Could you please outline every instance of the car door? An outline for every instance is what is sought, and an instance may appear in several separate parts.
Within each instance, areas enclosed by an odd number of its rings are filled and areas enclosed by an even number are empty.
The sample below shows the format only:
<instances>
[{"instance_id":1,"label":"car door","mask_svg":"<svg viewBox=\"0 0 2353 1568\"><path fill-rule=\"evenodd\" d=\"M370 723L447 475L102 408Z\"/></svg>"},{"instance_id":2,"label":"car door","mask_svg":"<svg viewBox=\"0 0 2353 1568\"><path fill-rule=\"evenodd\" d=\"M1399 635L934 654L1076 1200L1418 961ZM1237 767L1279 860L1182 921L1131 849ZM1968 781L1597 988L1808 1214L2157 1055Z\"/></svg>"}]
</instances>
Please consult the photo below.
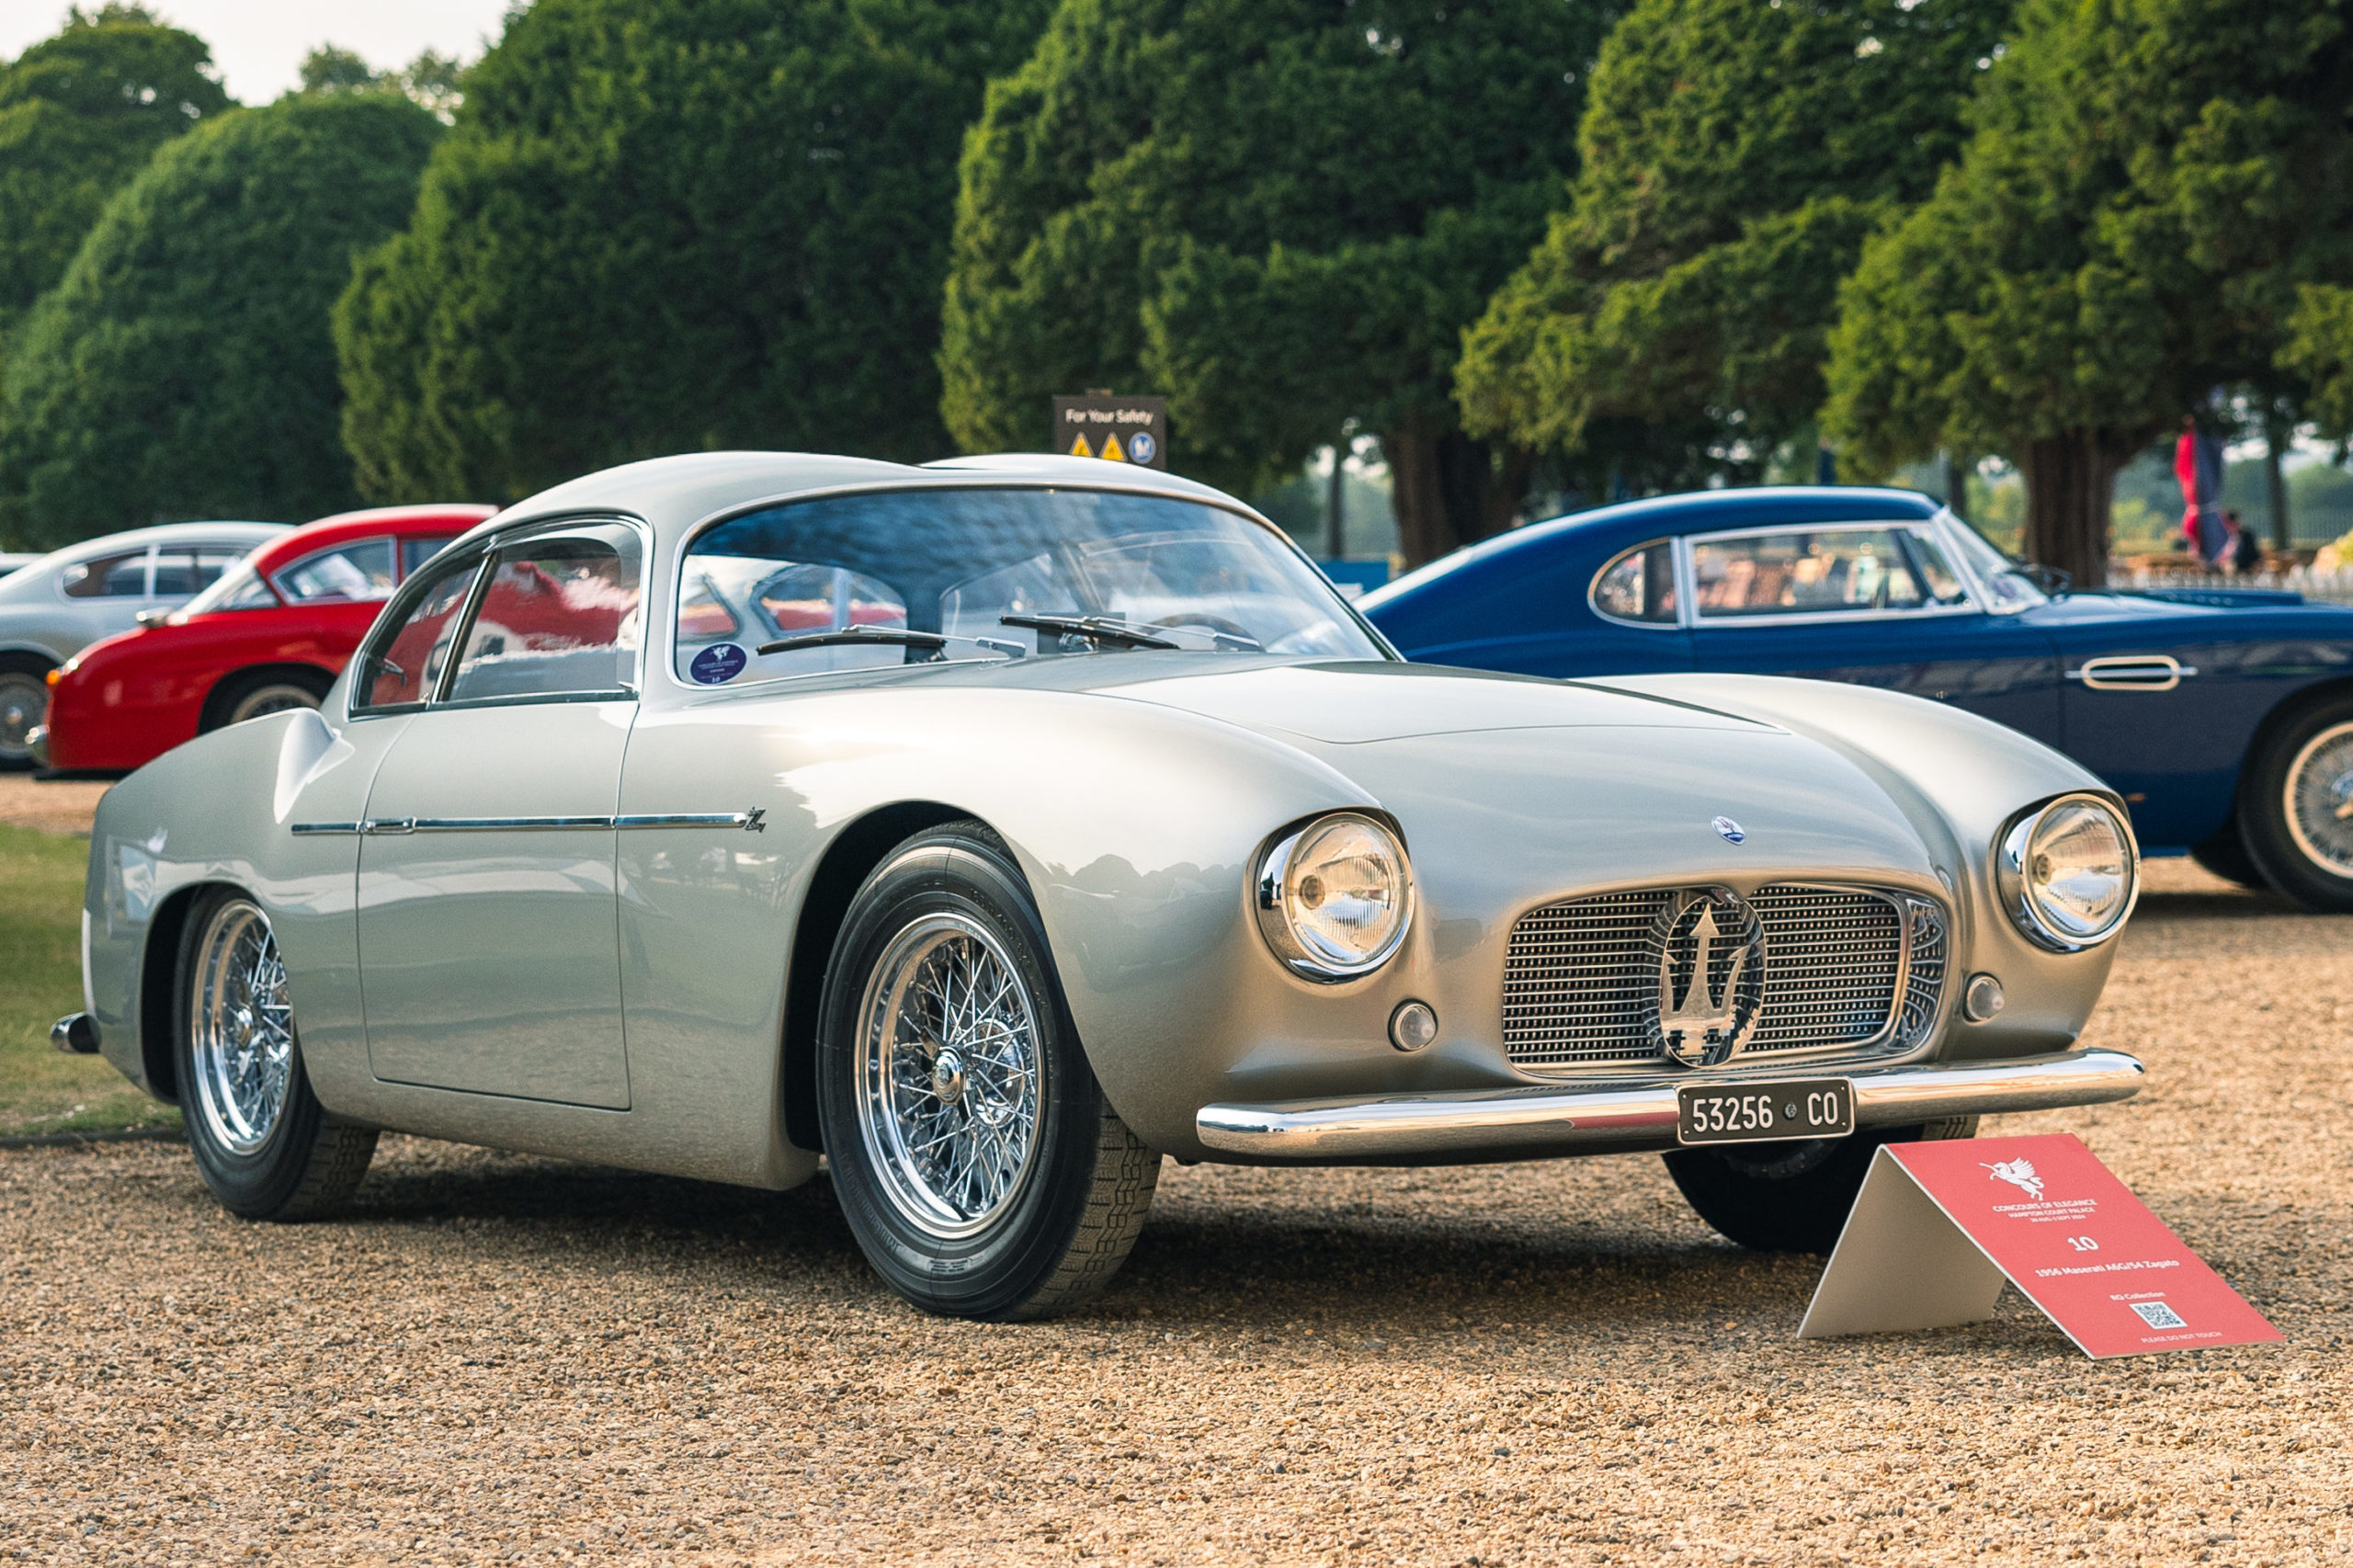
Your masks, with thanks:
<instances>
[{"instance_id":1,"label":"car door","mask_svg":"<svg viewBox=\"0 0 2353 1568\"><path fill-rule=\"evenodd\" d=\"M150 588L154 551L151 545L108 551L68 563L61 570L58 585L68 608L71 646L60 651L67 655L90 642L135 628L140 611L153 604Z\"/></svg>"},{"instance_id":2,"label":"car door","mask_svg":"<svg viewBox=\"0 0 2353 1568\"><path fill-rule=\"evenodd\" d=\"M1684 542L1691 588L1694 665L1699 670L1788 675L1856 682L1946 701L2056 745L2063 733L2057 653L2048 637L2017 615L1989 613L1954 570L1930 530L1901 520L1753 528L1692 536Z\"/></svg>"},{"instance_id":3,"label":"car door","mask_svg":"<svg viewBox=\"0 0 2353 1568\"><path fill-rule=\"evenodd\" d=\"M413 715L381 763L369 792L358 880L360 969L371 1071L384 1081L611 1108L631 1104L620 1002L613 821L625 748L635 716L642 541L631 524L593 522L558 525L499 541L488 555L436 561L422 573L432 580L401 627L364 653L355 692L365 711Z\"/></svg>"},{"instance_id":4,"label":"car door","mask_svg":"<svg viewBox=\"0 0 2353 1568\"><path fill-rule=\"evenodd\" d=\"M2194 846L2222 829L2230 816L2241 763L2256 726L2282 693L2313 673L2291 640L2249 637L2222 610L2088 592L2065 596L2034 611L2062 652L2066 751L2120 793L2131 808L2135 832L2145 848Z\"/></svg>"}]
</instances>

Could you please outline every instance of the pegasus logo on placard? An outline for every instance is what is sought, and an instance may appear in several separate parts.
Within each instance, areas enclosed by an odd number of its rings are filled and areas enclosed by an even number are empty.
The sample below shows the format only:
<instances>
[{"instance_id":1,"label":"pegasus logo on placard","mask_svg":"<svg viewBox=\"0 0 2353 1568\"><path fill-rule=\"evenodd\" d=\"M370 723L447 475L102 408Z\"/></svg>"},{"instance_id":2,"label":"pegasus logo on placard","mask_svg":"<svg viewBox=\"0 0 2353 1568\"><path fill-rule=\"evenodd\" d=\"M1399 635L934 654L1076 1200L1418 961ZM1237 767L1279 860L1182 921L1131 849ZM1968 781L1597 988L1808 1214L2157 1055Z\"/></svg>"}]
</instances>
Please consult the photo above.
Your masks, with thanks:
<instances>
[{"instance_id":1,"label":"pegasus logo on placard","mask_svg":"<svg viewBox=\"0 0 2353 1568\"><path fill-rule=\"evenodd\" d=\"M1658 950L1656 1035L1663 1054L1686 1066L1715 1066L1733 1057L1745 1043L1761 1001L1763 947L1762 926L1747 904L1726 890L1715 890L1676 901L1654 933ZM1688 973L1678 995L1677 971ZM1715 977L1720 964L1724 968L1721 983ZM1730 948L1728 960L1719 949Z\"/></svg>"},{"instance_id":2,"label":"pegasus logo on placard","mask_svg":"<svg viewBox=\"0 0 2353 1568\"><path fill-rule=\"evenodd\" d=\"M2044 1199L2043 1181L2029 1160L2018 1159L1983 1165L1991 1173L1992 1178L2013 1185L2038 1201Z\"/></svg>"}]
</instances>

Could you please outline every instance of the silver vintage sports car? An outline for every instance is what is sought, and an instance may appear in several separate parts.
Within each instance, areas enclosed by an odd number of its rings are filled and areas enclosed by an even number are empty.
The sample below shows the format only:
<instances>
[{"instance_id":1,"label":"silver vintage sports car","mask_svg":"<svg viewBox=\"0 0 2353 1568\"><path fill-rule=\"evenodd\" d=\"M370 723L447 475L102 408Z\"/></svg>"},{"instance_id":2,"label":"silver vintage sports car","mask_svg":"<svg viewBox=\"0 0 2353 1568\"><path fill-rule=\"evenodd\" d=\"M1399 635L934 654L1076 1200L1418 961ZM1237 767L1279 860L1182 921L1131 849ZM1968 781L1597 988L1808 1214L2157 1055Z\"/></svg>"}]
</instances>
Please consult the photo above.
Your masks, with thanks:
<instances>
[{"instance_id":1,"label":"silver vintage sports car","mask_svg":"<svg viewBox=\"0 0 2353 1568\"><path fill-rule=\"evenodd\" d=\"M2009 731L1928 701L1836 684L1688 675L1571 684L1404 665L1272 526L1226 495L1176 477L1070 458L976 458L916 468L811 455L706 454L627 466L558 487L473 530L402 587L324 705L208 733L139 771L106 796L94 831L85 920L87 1007L56 1032L183 1108L198 1168L228 1208L256 1219L320 1215L352 1191L383 1128L769 1188L807 1181L824 1158L858 1240L889 1285L931 1312L1003 1319L1064 1310L1103 1286L1138 1235L1162 1160L1411 1165L1661 1151L1697 1211L1735 1242L1769 1249L1826 1246L1881 1141L1966 1135L1979 1114L2123 1098L2142 1072L2130 1056L2074 1049L2136 893L2137 855L2119 801L2077 765Z\"/></svg>"}]
</instances>

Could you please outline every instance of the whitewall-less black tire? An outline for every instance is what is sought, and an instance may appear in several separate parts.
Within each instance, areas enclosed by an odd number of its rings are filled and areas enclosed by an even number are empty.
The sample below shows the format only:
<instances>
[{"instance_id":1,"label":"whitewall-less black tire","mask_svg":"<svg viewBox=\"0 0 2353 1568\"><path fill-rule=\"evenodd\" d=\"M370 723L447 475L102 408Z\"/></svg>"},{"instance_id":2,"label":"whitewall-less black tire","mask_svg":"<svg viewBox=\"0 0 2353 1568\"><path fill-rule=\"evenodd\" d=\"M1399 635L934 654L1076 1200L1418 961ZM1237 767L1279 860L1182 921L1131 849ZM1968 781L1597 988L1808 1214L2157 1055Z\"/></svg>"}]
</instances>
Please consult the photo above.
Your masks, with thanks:
<instances>
[{"instance_id":1,"label":"whitewall-less black tire","mask_svg":"<svg viewBox=\"0 0 2353 1568\"><path fill-rule=\"evenodd\" d=\"M1726 1239L1751 1250L1826 1254L1834 1248L1875 1154L1882 1143L1975 1136L1975 1117L1913 1126L1866 1129L1841 1140L1677 1149L1664 1155L1671 1176L1696 1213Z\"/></svg>"},{"instance_id":2,"label":"whitewall-less black tire","mask_svg":"<svg viewBox=\"0 0 2353 1568\"><path fill-rule=\"evenodd\" d=\"M1133 1135L1104 1098L1070 1019L1037 909L1017 862L983 825L965 822L923 833L898 846L867 880L852 903L827 969L818 1039L818 1108L834 1189L864 1255L892 1289L926 1312L1002 1322L1069 1311L1103 1290L1129 1254L1151 1203L1161 1158Z\"/></svg>"},{"instance_id":3,"label":"whitewall-less black tire","mask_svg":"<svg viewBox=\"0 0 2353 1568\"><path fill-rule=\"evenodd\" d=\"M2297 712L2267 737L2242 780L2237 808L2247 855L2273 887L2309 909L2324 913L2353 913L2353 696L2340 695L2317 701Z\"/></svg>"}]
</instances>

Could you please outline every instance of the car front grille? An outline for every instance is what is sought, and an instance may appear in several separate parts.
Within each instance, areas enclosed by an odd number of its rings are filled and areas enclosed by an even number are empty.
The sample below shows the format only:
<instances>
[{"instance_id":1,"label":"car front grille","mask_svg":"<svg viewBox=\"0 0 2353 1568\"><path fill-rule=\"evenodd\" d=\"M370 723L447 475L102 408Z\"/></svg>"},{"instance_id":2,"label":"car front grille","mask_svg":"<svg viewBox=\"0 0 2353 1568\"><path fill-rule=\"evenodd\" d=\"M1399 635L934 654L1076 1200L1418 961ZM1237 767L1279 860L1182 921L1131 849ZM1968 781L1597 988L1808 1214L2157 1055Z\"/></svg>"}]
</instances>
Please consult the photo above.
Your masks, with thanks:
<instances>
[{"instance_id":1,"label":"car front grille","mask_svg":"<svg viewBox=\"0 0 2353 1568\"><path fill-rule=\"evenodd\" d=\"M1738 1062L1793 1053L1869 1053L1918 1044L1935 1023L1943 992L1946 938L1943 913L1926 900L1893 891L1780 882L1760 889L1747 900L1764 931L1765 974L1756 1018ZM1542 906L1524 915L1514 927L1507 950L1504 991L1504 1041L1514 1065L1539 1074L1603 1065L1666 1064L1656 1038L1662 920L1681 899L1702 890L1665 888L1600 895Z\"/></svg>"}]
</instances>

